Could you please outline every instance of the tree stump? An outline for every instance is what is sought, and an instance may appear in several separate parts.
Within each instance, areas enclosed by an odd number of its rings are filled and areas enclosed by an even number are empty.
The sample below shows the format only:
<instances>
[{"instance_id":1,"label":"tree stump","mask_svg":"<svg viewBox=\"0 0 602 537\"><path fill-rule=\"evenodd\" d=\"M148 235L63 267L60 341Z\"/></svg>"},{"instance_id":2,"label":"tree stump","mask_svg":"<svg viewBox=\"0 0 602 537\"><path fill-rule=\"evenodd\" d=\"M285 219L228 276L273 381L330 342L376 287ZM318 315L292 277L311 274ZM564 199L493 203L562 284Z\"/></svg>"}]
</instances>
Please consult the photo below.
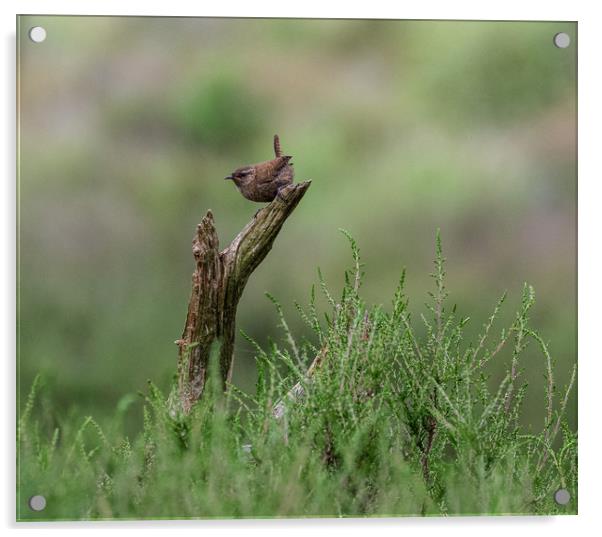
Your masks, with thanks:
<instances>
[{"instance_id":1,"label":"tree stump","mask_svg":"<svg viewBox=\"0 0 602 537\"><path fill-rule=\"evenodd\" d=\"M284 222L295 208L309 187L311 181L284 186L273 201L259 211L255 216L224 250L219 251L219 243L212 212L208 211L198 226L192 242L192 251L196 265L192 278L192 288L185 325L181 340L175 341L179 348L178 357L178 395L181 408L184 413L189 413L191 408L202 396L207 378L210 352L215 342L219 342L219 376L225 388L232 375L236 312L237 306L249 277L269 252Z\"/></svg>"}]
</instances>

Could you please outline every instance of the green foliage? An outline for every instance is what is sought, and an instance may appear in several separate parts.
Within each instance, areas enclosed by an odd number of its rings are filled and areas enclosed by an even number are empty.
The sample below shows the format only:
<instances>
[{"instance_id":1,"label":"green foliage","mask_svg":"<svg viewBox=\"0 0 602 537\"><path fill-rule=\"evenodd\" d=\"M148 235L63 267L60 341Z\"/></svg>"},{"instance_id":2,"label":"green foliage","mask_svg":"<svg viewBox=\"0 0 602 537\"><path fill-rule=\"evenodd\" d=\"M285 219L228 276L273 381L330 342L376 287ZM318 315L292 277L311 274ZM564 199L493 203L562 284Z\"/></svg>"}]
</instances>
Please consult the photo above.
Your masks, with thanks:
<instances>
[{"instance_id":1,"label":"green foliage","mask_svg":"<svg viewBox=\"0 0 602 537\"><path fill-rule=\"evenodd\" d=\"M178 117L180 126L188 139L194 144L202 143L214 149L221 150L235 148L256 136L261 124L262 111L265 107L263 102L249 89L248 84L245 80L231 75L219 75L196 84L191 92L181 102Z\"/></svg>"},{"instance_id":2,"label":"green foliage","mask_svg":"<svg viewBox=\"0 0 602 537\"><path fill-rule=\"evenodd\" d=\"M134 441L120 435L118 426L109 423L106 433L90 416L79 422L71 416L46 434L47 424L34 421L37 379L19 419L19 480L18 517L24 519L418 515L575 513L577 509L577 438L563 420L569 395L575 380L575 370L567 387L557 394L553 365L545 340L529 326L529 313L534 303L533 289L525 284L519 309L509 327L498 332L493 328L506 295L499 300L475 342L464 340L465 327L469 321L449 305L441 240L437 234L433 291L425 312L417 321L410 313L402 274L390 308L368 306L360 296L363 274L357 243L345 232L351 246L353 265L345 274L341 298L336 300L320 274L319 283L330 309L322 316L317 309L314 289L307 308L296 305L302 319L314 333L313 341L297 342L273 296L287 345L271 343L267 351L255 343L258 380L255 395L246 394L232 385L223 395L213 366L204 399L187 416L173 410L178 407L151 382L144 398L143 431ZM518 423L527 386L522 379L522 357L528 344L535 344L541 352L548 389L543 404L541 432L524 431ZM49 500L45 512L35 514L26 508L27 497L43 493ZM568 488L572 500L566 508L555 505L552 494L560 487ZM494 380L487 370L493 361L508 360L503 378ZM128 396L119 402L115 418L118 422L132 400ZM306 368L318 355L320 360L309 375Z\"/></svg>"},{"instance_id":3,"label":"green foliage","mask_svg":"<svg viewBox=\"0 0 602 537\"><path fill-rule=\"evenodd\" d=\"M551 45L553 34L546 25L532 25L529 31L523 31L528 27L519 23L510 29L502 23L494 23L486 27L465 22L452 26L441 22L432 27L435 44L425 51L431 61L436 61L435 54L441 52L441 47L448 47L453 40L452 35L463 34L467 39L456 43L449 53L455 60L445 63L438 63L437 68L428 71L422 87L433 101L433 112L446 115L460 124L464 124L469 114L475 123L493 120L498 124L508 123L517 118L541 110L572 89L566 83L566 72L570 72L574 60L572 55ZM504 33L503 28L508 28L510 32ZM546 84L541 83L542 78L546 80Z\"/></svg>"}]
</instances>

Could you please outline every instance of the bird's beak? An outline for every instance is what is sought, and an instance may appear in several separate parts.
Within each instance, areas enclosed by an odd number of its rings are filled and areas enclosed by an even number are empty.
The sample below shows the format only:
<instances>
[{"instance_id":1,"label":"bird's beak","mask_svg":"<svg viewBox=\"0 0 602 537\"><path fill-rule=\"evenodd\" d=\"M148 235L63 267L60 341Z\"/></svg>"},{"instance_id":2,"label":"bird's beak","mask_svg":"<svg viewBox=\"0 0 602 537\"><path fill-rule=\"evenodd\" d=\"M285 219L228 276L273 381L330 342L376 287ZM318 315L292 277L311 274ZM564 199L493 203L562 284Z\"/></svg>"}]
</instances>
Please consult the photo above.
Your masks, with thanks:
<instances>
[{"instance_id":1,"label":"bird's beak","mask_svg":"<svg viewBox=\"0 0 602 537\"><path fill-rule=\"evenodd\" d=\"M223 179L226 180L233 179L233 176L231 175L227 176Z\"/></svg>"}]
</instances>

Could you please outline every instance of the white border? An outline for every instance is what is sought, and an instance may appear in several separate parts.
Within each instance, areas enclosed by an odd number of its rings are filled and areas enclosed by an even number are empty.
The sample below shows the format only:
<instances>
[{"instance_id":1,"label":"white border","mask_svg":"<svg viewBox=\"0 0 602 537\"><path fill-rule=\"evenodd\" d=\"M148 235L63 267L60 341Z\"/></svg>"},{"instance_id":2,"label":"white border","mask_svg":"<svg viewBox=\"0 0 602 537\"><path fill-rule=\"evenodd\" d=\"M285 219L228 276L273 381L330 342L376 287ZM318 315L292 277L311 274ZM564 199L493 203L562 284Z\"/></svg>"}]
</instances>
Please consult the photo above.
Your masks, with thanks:
<instances>
[{"instance_id":1,"label":"white border","mask_svg":"<svg viewBox=\"0 0 602 537\"><path fill-rule=\"evenodd\" d=\"M99 0L75 1L4 1L0 3L3 53L0 89L3 117L0 148L5 171L1 190L3 231L0 235L0 250L5 261L2 265L0 341L5 343L3 382L2 440L0 445L4 484L0 489L0 505L3 525L15 532L14 430L15 370L15 91L15 14L20 13L71 14L241 16L450 19L543 20L579 20L579 340L580 514L575 517L496 517L436 519L256 520L228 521L130 522L31 524L18 524L21 534L41 529L61 532L74 530L79 533L99 529L122 533L145 535L170 529L209 532L240 530L250 537L285 532L290 535L341 530L352 535L375 530L382 534L419 533L444 533L446 537L480 535L486 530L488 537L524 530L566 537L569 531L589 532L600 525L596 515L601 508L600 454L602 441L600 389L602 354L596 335L600 322L601 287L600 238L600 161L600 102L602 91L600 80L600 42L599 21L591 1L557 1L535 2L508 0L496 4L480 1L425 1L396 5L392 1L346 2L339 5L313 0L295 3L280 1L197 2L195 6L179 0L150 5L148 0L124 0L113 2Z\"/></svg>"}]
</instances>

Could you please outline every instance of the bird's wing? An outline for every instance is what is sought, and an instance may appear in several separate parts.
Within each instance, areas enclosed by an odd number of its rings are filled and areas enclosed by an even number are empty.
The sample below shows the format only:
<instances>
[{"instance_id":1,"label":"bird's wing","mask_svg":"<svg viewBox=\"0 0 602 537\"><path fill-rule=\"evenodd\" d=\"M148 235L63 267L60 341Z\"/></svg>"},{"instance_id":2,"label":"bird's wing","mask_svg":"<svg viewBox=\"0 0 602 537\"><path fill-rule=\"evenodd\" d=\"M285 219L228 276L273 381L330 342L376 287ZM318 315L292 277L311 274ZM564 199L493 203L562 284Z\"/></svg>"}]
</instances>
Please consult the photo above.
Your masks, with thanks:
<instances>
[{"instance_id":1,"label":"bird's wing","mask_svg":"<svg viewBox=\"0 0 602 537\"><path fill-rule=\"evenodd\" d=\"M272 160L257 164L256 167L256 180L258 183L269 182L273 181L275 177L281 169L287 165L292 157L287 155L278 157Z\"/></svg>"}]
</instances>

